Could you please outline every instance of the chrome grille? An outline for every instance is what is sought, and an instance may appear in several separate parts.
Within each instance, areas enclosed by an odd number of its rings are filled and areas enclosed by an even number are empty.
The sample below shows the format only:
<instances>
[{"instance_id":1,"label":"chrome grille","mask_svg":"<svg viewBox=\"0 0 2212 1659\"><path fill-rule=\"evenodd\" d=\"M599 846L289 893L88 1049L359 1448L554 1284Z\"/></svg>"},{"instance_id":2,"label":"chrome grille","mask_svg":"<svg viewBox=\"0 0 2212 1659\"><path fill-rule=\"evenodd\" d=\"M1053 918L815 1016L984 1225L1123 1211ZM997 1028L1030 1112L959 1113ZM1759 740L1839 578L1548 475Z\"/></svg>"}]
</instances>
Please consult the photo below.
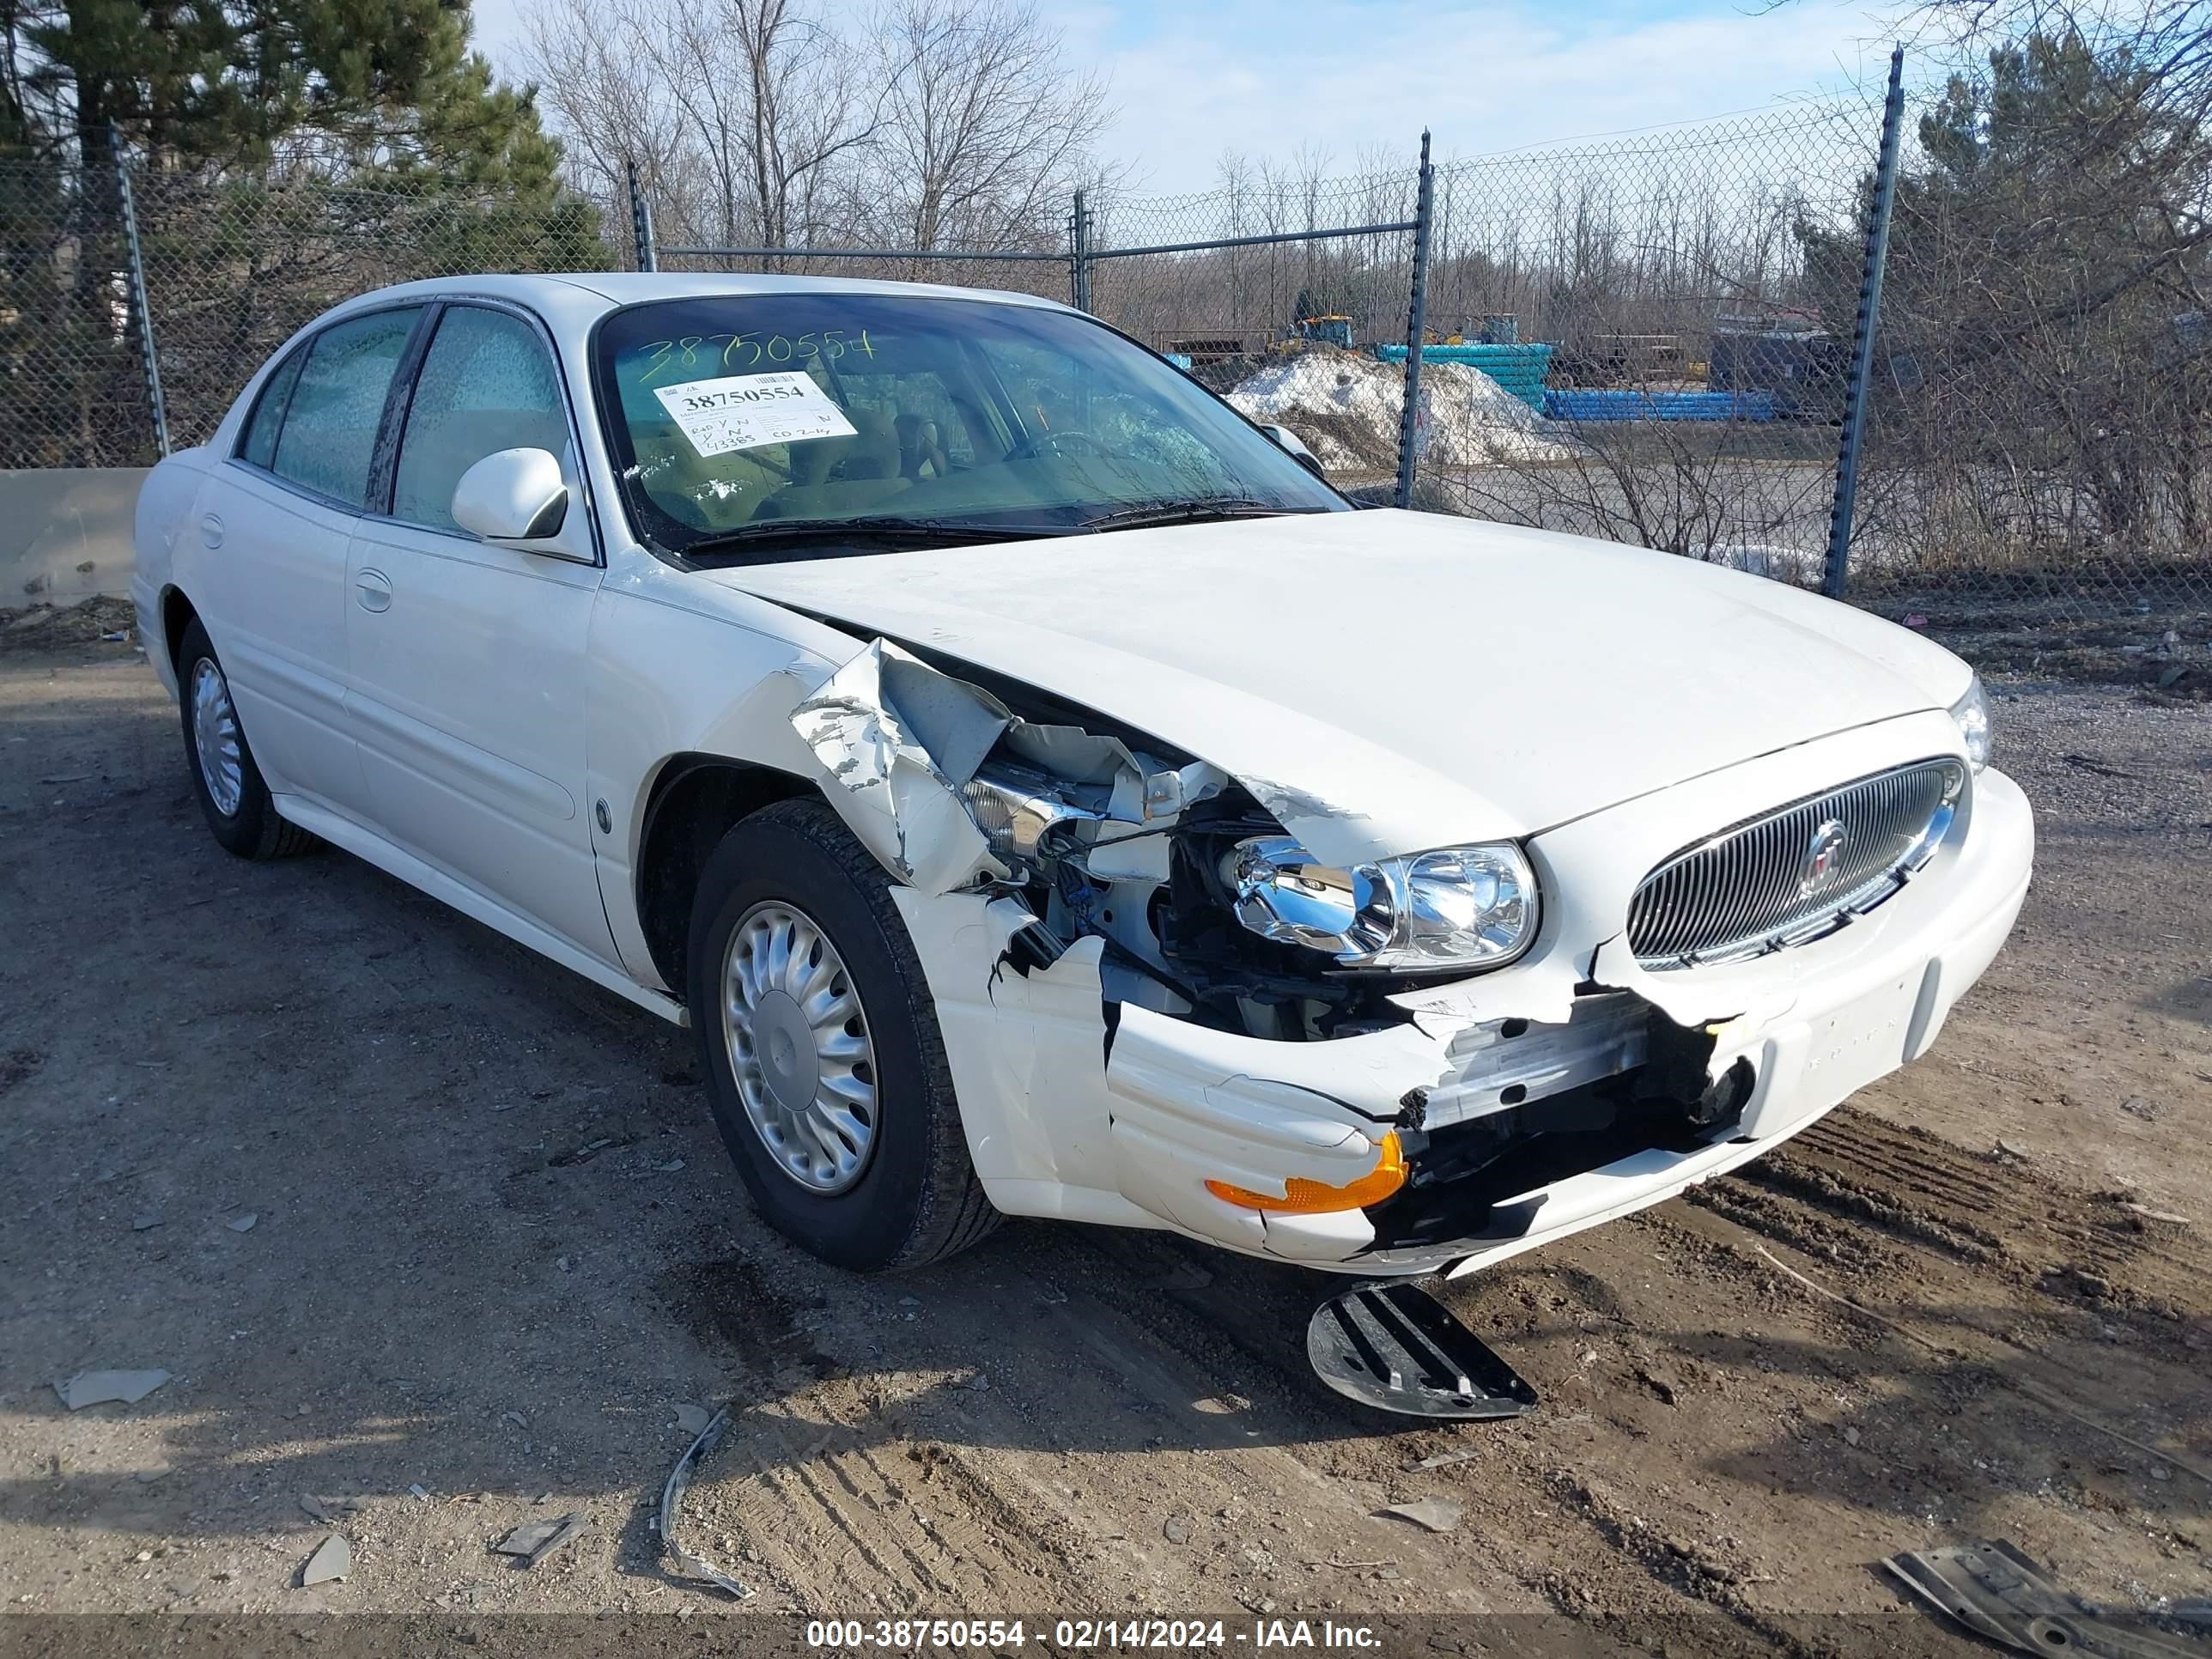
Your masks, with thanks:
<instances>
[{"instance_id":1,"label":"chrome grille","mask_svg":"<svg viewBox=\"0 0 2212 1659\"><path fill-rule=\"evenodd\" d=\"M1639 963L1662 970L1741 957L1805 940L1885 900L1940 842L1964 790L1966 770L1955 759L1923 761L1857 780L1729 828L1660 863L1640 884L1629 906L1628 939Z\"/></svg>"}]
</instances>

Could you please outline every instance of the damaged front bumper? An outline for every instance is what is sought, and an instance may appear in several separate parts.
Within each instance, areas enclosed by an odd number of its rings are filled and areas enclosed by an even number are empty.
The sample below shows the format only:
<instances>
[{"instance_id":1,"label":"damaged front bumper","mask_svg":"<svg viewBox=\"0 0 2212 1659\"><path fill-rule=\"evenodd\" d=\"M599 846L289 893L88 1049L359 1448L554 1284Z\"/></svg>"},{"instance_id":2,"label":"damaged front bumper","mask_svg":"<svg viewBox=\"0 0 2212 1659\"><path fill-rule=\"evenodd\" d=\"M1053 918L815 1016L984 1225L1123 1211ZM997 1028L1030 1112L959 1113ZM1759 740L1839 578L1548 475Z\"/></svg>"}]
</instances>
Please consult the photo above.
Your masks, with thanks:
<instances>
[{"instance_id":1,"label":"damaged front bumper","mask_svg":"<svg viewBox=\"0 0 2212 1659\"><path fill-rule=\"evenodd\" d=\"M1392 996L1403 1023L1326 1041L1279 1042L1218 1030L1118 997L1103 940L1084 938L1046 965L1020 949L1031 914L1006 896L894 889L929 975L978 1174L1003 1212L1172 1230L1243 1252L1369 1276L1465 1272L1656 1202L1755 1157L1929 1047L1956 999L1981 975L2010 930L2026 891L2033 855L2033 814L2015 784L1994 770L1975 777L1971 805L1933 863L1892 900L1826 939L1744 962L1674 972L1647 972L1619 935L1633 884L1668 851L1713 826L1954 740L1941 715L1894 720L1759 760L1561 827L1528 844L1555 904L1535 950L1508 969ZM1261 1211L1224 1200L1208 1184L1279 1192L1292 1179L1346 1188L1375 1169L1389 1135L1403 1148L1412 1177L1397 1195L1367 1207L1301 1213Z\"/></svg>"}]
</instances>

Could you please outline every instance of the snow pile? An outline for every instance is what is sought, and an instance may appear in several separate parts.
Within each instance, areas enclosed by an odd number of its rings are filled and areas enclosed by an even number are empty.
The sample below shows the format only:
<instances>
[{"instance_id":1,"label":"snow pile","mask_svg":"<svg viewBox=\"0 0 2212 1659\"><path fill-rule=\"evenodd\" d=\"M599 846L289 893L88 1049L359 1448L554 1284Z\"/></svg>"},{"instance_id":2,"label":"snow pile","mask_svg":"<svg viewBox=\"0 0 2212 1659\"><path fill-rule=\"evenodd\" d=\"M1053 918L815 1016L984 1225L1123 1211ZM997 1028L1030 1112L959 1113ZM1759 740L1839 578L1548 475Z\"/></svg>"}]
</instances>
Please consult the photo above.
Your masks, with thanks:
<instances>
[{"instance_id":1,"label":"snow pile","mask_svg":"<svg viewBox=\"0 0 2212 1659\"><path fill-rule=\"evenodd\" d=\"M1255 420L1286 425L1298 433L1326 468L1335 470L1395 465L1402 401L1403 366L1339 349L1311 348L1251 374L1226 395L1229 402ZM1581 446L1559 434L1553 423L1479 370L1458 362L1425 362L1417 420L1418 454L1430 466L1468 467L1505 463L1573 459L1583 453Z\"/></svg>"}]
</instances>

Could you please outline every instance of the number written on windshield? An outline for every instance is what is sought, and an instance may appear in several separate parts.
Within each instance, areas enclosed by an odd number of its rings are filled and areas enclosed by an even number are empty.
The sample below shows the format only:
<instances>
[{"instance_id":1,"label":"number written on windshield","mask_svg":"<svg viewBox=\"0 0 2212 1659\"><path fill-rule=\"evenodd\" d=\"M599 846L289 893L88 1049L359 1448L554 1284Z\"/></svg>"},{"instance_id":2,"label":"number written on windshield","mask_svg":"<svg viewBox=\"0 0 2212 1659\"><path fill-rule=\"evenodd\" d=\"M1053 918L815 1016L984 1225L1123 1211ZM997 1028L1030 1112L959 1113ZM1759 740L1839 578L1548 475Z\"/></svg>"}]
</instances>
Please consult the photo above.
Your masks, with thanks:
<instances>
[{"instance_id":1,"label":"number written on windshield","mask_svg":"<svg viewBox=\"0 0 2212 1659\"><path fill-rule=\"evenodd\" d=\"M718 364L721 368L750 368L766 362L805 362L818 356L834 362L852 352L874 359L878 351L865 327L859 330L826 329L791 336L759 331L690 336L649 343L638 348L648 360L637 377L639 385L649 384L666 373L696 372Z\"/></svg>"}]
</instances>

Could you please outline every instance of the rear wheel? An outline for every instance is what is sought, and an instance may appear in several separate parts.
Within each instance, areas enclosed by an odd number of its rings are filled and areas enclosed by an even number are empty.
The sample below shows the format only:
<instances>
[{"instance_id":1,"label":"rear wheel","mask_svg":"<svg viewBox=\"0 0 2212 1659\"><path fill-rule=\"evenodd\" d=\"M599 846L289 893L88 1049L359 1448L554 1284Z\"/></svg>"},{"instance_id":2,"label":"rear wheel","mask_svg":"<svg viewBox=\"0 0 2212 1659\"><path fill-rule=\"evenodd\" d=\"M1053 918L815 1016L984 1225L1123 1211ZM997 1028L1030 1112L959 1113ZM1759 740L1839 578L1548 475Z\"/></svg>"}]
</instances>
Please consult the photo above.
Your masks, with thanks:
<instances>
[{"instance_id":1,"label":"rear wheel","mask_svg":"<svg viewBox=\"0 0 2212 1659\"><path fill-rule=\"evenodd\" d=\"M775 1230L832 1264L862 1271L915 1267L979 1242L998 1222L971 1165L927 981L879 866L824 805L790 799L743 820L727 834L702 872L690 921L688 998L717 1124L759 1212Z\"/></svg>"},{"instance_id":2,"label":"rear wheel","mask_svg":"<svg viewBox=\"0 0 2212 1659\"><path fill-rule=\"evenodd\" d=\"M305 851L320 844L312 834L286 822L277 812L242 729L226 677L203 625L196 619L188 624L179 642L177 665L183 738L197 797L214 836L229 853L252 860L266 860Z\"/></svg>"}]
</instances>

